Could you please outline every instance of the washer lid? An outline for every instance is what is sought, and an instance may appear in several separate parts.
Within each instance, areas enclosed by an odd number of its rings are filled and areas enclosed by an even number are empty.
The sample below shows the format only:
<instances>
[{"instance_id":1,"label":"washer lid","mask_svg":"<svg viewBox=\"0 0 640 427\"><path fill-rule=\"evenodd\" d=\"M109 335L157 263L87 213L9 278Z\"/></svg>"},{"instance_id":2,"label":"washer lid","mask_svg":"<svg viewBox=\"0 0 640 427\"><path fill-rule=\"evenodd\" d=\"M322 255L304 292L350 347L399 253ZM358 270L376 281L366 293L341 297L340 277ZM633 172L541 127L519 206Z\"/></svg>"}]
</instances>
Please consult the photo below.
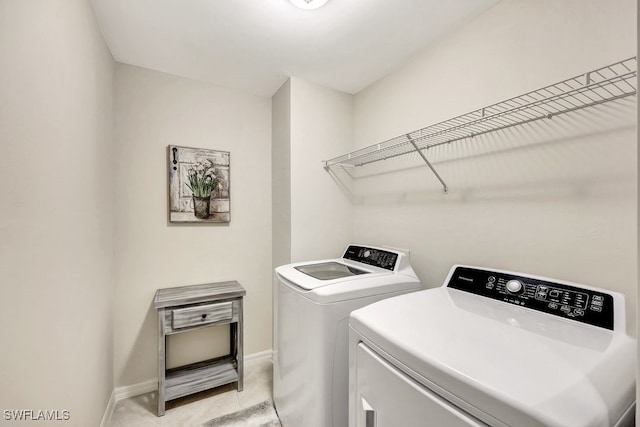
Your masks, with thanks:
<instances>
[{"instance_id":1,"label":"washer lid","mask_svg":"<svg viewBox=\"0 0 640 427\"><path fill-rule=\"evenodd\" d=\"M296 266L295 269L316 279L323 280L331 280L363 274L370 274L370 272L348 265L334 261L329 261L315 264Z\"/></svg>"},{"instance_id":2,"label":"washer lid","mask_svg":"<svg viewBox=\"0 0 640 427\"><path fill-rule=\"evenodd\" d=\"M394 273L384 269L366 265L341 258L337 259L332 259L297 263L285 265L276 268L276 274L285 279L294 285L305 290L312 290L341 283L352 280L358 280L378 276L389 276Z\"/></svg>"},{"instance_id":3,"label":"washer lid","mask_svg":"<svg viewBox=\"0 0 640 427\"><path fill-rule=\"evenodd\" d=\"M355 311L351 315L350 324L370 346L412 377L474 415L492 425L531 426L611 426L616 422L635 400L635 341L623 334L529 310L446 287L442 287L386 299Z\"/></svg>"}]
</instances>

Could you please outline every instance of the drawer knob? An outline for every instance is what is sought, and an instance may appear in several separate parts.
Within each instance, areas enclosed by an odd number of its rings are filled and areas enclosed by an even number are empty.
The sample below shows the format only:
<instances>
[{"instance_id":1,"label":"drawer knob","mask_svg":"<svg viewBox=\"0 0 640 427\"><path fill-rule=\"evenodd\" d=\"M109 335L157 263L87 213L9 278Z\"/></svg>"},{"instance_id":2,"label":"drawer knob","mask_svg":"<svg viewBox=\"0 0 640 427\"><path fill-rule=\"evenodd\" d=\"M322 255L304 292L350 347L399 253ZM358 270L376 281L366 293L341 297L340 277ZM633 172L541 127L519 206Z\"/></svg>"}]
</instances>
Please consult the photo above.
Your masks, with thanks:
<instances>
[{"instance_id":1,"label":"drawer knob","mask_svg":"<svg viewBox=\"0 0 640 427\"><path fill-rule=\"evenodd\" d=\"M205 313L201 315L202 320L206 319L207 315L206 313Z\"/></svg>"}]
</instances>

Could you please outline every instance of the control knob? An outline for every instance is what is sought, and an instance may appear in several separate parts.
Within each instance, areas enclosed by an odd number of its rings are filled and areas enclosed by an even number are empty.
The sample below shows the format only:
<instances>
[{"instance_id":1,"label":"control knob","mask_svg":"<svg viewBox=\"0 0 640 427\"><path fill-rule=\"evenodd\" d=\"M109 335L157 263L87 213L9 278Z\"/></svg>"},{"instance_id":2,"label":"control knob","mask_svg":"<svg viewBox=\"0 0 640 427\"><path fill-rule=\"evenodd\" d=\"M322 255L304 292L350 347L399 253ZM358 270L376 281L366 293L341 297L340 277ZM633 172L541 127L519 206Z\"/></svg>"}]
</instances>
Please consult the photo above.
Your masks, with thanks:
<instances>
[{"instance_id":1,"label":"control knob","mask_svg":"<svg viewBox=\"0 0 640 427\"><path fill-rule=\"evenodd\" d=\"M506 288L507 292L517 295L524 293L525 289L524 285L518 280L509 280L506 284Z\"/></svg>"}]
</instances>

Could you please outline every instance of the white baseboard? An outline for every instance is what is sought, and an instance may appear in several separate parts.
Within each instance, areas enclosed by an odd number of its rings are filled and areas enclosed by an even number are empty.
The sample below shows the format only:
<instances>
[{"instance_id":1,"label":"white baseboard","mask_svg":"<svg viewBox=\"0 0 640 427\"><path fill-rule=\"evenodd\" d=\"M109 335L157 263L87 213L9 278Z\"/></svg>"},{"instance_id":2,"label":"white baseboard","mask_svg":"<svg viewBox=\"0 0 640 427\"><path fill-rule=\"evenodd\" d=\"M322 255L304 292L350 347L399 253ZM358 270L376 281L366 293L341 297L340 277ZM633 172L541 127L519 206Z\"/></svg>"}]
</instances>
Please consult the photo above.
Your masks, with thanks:
<instances>
[{"instance_id":1,"label":"white baseboard","mask_svg":"<svg viewBox=\"0 0 640 427\"><path fill-rule=\"evenodd\" d=\"M262 361L266 361L267 360L272 362L273 360L273 351L271 350L265 350L265 351L254 353L249 355L245 355L244 360L245 364L250 364Z\"/></svg>"},{"instance_id":2,"label":"white baseboard","mask_svg":"<svg viewBox=\"0 0 640 427\"><path fill-rule=\"evenodd\" d=\"M157 378L153 378L136 384L115 387L108 402L100 427L107 427L111 418L117 402L128 398L155 391L157 390ZM268 360L272 362L273 352L272 350L267 350L247 355L244 358L245 365L249 366L255 363Z\"/></svg>"},{"instance_id":3,"label":"white baseboard","mask_svg":"<svg viewBox=\"0 0 640 427\"><path fill-rule=\"evenodd\" d=\"M158 379L154 378L146 381L130 385L124 386L116 387L114 391L115 395L116 403L122 400L132 397L158 390Z\"/></svg>"},{"instance_id":4,"label":"white baseboard","mask_svg":"<svg viewBox=\"0 0 640 427\"><path fill-rule=\"evenodd\" d=\"M115 388L112 392L100 424L100 427L106 427L108 426L115 407L116 401L116 395Z\"/></svg>"}]
</instances>

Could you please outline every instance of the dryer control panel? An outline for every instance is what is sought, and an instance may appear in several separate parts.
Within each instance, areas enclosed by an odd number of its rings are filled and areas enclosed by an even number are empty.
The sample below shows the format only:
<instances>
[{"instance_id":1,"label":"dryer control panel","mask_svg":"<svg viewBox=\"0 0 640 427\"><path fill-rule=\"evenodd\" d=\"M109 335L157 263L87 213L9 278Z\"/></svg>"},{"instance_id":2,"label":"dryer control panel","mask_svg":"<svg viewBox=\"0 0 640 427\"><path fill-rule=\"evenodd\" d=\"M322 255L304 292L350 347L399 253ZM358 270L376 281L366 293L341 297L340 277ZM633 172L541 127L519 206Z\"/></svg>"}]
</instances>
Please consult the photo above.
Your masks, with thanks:
<instances>
[{"instance_id":1,"label":"dryer control panel","mask_svg":"<svg viewBox=\"0 0 640 427\"><path fill-rule=\"evenodd\" d=\"M395 268L398 258L398 254L393 252L383 250L375 248L354 245L350 245L345 252L343 258L348 259L381 268L393 271Z\"/></svg>"},{"instance_id":2,"label":"dryer control panel","mask_svg":"<svg viewBox=\"0 0 640 427\"><path fill-rule=\"evenodd\" d=\"M516 305L612 330L614 329L614 304L613 297L605 292L582 288L565 284L512 273L493 271L468 267L457 267L451 276L446 286L452 288Z\"/></svg>"}]
</instances>

